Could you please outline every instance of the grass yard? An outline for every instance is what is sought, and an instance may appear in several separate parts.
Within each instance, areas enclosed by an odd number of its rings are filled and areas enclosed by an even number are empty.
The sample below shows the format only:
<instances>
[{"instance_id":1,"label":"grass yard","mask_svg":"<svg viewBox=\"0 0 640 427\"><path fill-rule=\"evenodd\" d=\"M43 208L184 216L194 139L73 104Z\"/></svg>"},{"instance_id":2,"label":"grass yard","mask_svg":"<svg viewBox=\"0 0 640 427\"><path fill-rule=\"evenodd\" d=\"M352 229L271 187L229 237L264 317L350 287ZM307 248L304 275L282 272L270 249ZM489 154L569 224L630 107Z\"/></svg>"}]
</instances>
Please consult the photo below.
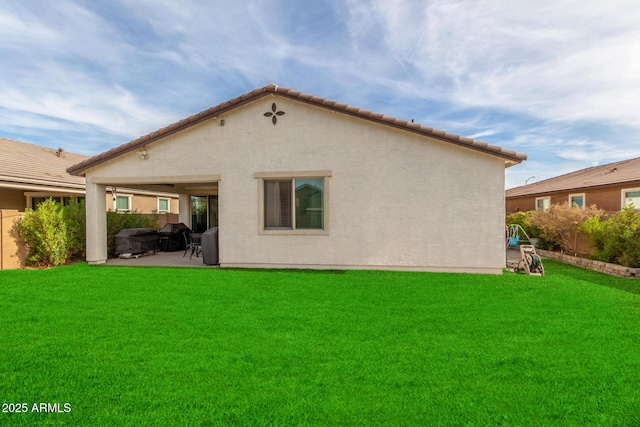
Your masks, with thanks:
<instances>
[{"instance_id":1,"label":"grass yard","mask_svg":"<svg viewBox=\"0 0 640 427\"><path fill-rule=\"evenodd\" d=\"M322 425L599 426L640 426L640 281L595 273L546 260L544 278L507 274L500 276L358 271L336 272L107 267L92 267L82 264L40 271L0 271L0 400L3 404L0 425L129 425L188 426L243 425L270 426ZM54 413L33 411L37 409L60 410ZM14 413L25 404L27 413Z\"/></svg>"}]
</instances>

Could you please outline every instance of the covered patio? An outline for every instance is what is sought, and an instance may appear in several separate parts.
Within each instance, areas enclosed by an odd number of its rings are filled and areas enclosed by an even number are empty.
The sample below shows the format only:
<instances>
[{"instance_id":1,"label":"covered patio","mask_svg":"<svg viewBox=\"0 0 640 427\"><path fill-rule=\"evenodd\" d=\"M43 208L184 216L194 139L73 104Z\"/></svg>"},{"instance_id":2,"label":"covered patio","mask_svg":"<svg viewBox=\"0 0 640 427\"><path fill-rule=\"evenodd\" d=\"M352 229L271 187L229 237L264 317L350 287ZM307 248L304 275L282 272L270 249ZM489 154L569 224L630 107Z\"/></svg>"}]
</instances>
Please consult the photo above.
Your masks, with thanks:
<instances>
[{"instance_id":1,"label":"covered patio","mask_svg":"<svg viewBox=\"0 0 640 427\"><path fill-rule=\"evenodd\" d=\"M208 265L203 263L203 259L201 254L197 257L195 253L190 257L191 252L190 250L183 256L185 252L181 250L172 252L158 252L154 255L143 255L137 258L133 257L129 258L112 258L108 259L105 265L110 266L132 266L179 267L190 267L201 268L199 267L216 268L220 266L215 265Z\"/></svg>"},{"instance_id":2,"label":"covered patio","mask_svg":"<svg viewBox=\"0 0 640 427\"><path fill-rule=\"evenodd\" d=\"M87 224L95 225L87 230L87 242L93 240L95 244L87 245L87 261L91 264L100 264L106 262L111 265L115 265L119 262L129 261L137 265L156 265L195 266L195 254L192 260L192 265L182 265L184 261L172 256L163 256L162 261L170 264L157 264L161 261L142 260L148 255L135 259L124 260L107 258L112 254L107 254L106 229L106 208L105 201L99 196L108 185L115 189L122 187L141 189L170 189L179 196L179 209L178 222L185 224L191 231L201 233L214 226L218 226L218 207L219 175L208 175L206 176L191 176L179 177L167 176L159 177L155 176L144 179L137 177L106 177L93 179L87 182ZM154 258L161 254L166 255L174 253L158 253ZM200 265L203 259L198 258ZM183 250L178 255L182 256Z\"/></svg>"}]
</instances>

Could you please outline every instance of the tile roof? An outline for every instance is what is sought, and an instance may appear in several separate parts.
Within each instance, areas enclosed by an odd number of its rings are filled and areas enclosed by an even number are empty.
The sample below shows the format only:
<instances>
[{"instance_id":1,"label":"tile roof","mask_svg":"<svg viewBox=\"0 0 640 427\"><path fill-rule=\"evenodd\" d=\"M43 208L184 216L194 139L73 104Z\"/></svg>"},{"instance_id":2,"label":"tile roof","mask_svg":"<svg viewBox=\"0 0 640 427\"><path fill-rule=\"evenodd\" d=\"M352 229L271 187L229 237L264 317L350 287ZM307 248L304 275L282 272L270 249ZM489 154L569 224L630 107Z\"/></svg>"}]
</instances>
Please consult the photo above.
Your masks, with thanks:
<instances>
[{"instance_id":1,"label":"tile roof","mask_svg":"<svg viewBox=\"0 0 640 427\"><path fill-rule=\"evenodd\" d=\"M461 146L504 158L507 165L514 165L526 159L526 155L483 142L438 130L415 123L362 109L352 106L279 86L274 83L252 91L203 111L151 133L143 136L72 166L67 170L70 174L79 175L89 168L150 143L154 141L177 132L269 94L275 94L364 119L383 124L407 131L427 136Z\"/></svg>"},{"instance_id":2,"label":"tile roof","mask_svg":"<svg viewBox=\"0 0 640 427\"><path fill-rule=\"evenodd\" d=\"M591 188L613 186L627 183L640 182L640 158L636 158L588 168L576 171L556 177L507 190L506 195L507 198L548 194L562 191L585 190Z\"/></svg>"},{"instance_id":3,"label":"tile roof","mask_svg":"<svg viewBox=\"0 0 640 427\"><path fill-rule=\"evenodd\" d=\"M85 189L85 178L69 175L66 171L71 165L87 160L88 156L50 148L3 138L0 138L0 187L2 182L42 185L81 189Z\"/></svg>"}]
</instances>

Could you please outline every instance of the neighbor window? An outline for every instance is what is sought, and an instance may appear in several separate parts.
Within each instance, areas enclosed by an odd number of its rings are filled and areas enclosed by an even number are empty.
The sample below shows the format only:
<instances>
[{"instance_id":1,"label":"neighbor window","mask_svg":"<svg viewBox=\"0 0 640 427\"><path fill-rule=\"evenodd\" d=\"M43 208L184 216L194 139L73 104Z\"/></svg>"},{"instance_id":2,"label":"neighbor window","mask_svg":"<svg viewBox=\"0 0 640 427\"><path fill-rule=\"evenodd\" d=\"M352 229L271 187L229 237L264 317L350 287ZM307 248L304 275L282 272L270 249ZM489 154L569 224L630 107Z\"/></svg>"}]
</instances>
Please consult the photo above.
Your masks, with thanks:
<instances>
[{"instance_id":1,"label":"neighbor window","mask_svg":"<svg viewBox=\"0 0 640 427\"><path fill-rule=\"evenodd\" d=\"M32 209L36 210L38 206L44 202L47 198L43 197L32 197L31 200L32 205Z\"/></svg>"},{"instance_id":2,"label":"neighbor window","mask_svg":"<svg viewBox=\"0 0 640 427\"><path fill-rule=\"evenodd\" d=\"M540 198L536 198L536 210L541 211L547 211L550 206L550 197L538 197Z\"/></svg>"},{"instance_id":3,"label":"neighbor window","mask_svg":"<svg viewBox=\"0 0 640 427\"><path fill-rule=\"evenodd\" d=\"M79 204L85 200L85 197L80 197L72 196L70 197L63 197L62 200L62 204L65 206L69 206L73 198L74 200L74 197Z\"/></svg>"},{"instance_id":4,"label":"neighbor window","mask_svg":"<svg viewBox=\"0 0 640 427\"><path fill-rule=\"evenodd\" d=\"M50 198L57 202L66 206L68 206L74 197L78 202L84 201L84 197L72 196L48 196L44 197L36 196L31 196L31 207L35 210L42 203L46 200Z\"/></svg>"},{"instance_id":5,"label":"neighbor window","mask_svg":"<svg viewBox=\"0 0 640 427\"><path fill-rule=\"evenodd\" d=\"M622 209L628 206L633 205L634 209L640 209L640 188L636 188L632 189L628 189L622 190Z\"/></svg>"},{"instance_id":6,"label":"neighbor window","mask_svg":"<svg viewBox=\"0 0 640 427\"><path fill-rule=\"evenodd\" d=\"M280 176L276 173L255 174L257 178L261 178L261 207L260 211L261 219L261 229L265 231L276 231L307 233L313 233L319 231L326 231L327 227L326 219L327 181L328 172L315 172L327 176L307 176L314 174L310 172L301 176L289 177Z\"/></svg>"},{"instance_id":7,"label":"neighbor window","mask_svg":"<svg viewBox=\"0 0 640 427\"><path fill-rule=\"evenodd\" d=\"M118 212L129 212L131 209L131 196L117 196L115 202L115 210Z\"/></svg>"},{"instance_id":8,"label":"neighbor window","mask_svg":"<svg viewBox=\"0 0 640 427\"><path fill-rule=\"evenodd\" d=\"M585 207L584 203L585 199L585 195L583 194L572 194L570 195L569 196L569 203L570 207L572 207L576 206L582 209L586 208Z\"/></svg>"},{"instance_id":9,"label":"neighbor window","mask_svg":"<svg viewBox=\"0 0 640 427\"><path fill-rule=\"evenodd\" d=\"M170 210L170 199L164 198L158 198L158 212L161 213L168 213Z\"/></svg>"}]
</instances>

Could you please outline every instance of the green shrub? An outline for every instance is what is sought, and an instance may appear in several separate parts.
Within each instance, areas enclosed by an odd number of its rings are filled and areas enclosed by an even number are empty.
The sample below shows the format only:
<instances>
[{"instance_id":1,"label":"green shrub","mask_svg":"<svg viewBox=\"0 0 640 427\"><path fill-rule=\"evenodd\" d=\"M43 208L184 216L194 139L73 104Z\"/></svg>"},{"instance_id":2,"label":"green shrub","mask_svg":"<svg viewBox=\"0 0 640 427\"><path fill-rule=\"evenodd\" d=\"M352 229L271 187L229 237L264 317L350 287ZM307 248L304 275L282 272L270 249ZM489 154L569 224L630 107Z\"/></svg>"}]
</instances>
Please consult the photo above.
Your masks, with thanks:
<instances>
[{"instance_id":1,"label":"green shrub","mask_svg":"<svg viewBox=\"0 0 640 427\"><path fill-rule=\"evenodd\" d=\"M123 229L132 228L147 228L156 229L157 215L146 215L134 213L125 213L107 212L107 248L109 254L114 254L115 250L115 235Z\"/></svg>"},{"instance_id":2,"label":"green shrub","mask_svg":"<svg viewBox=\"0 0 640 427\"><path fill-rule=\"evenodd\" d=\"M63 211L64 219L67 229L67 240L68 258L84 258L86 253L86 212L84 200L80 201L76 198L72 197L68 205L64 206Z\"/></svg>"},{"instance_id":3,"label":"green shrub","mask_svg":"<svg viewBox=\"0 0 640 427\"><path fill-rule=\"evenodd\" d=\"M605 232L604 234L605 226L605 221L600 217L593 216L595 217L590 218L581 225L581 229L586 233L589 239L590 245L595 251L596 255L600 251L604 249L605 239Z\"/></svg>"},{"instance_id":4,"label":"green shrub","mask_svg":"<svg viewBox=\"0 0 640 427\"><path fill-rule=\"evenodd\" d=\"M30 209L26 209L25 217L18 222L17 227L18 232L28 251L27 258L28 265L39 266L55 266L62 265L66 262L68 254L67 247L67 228L62 205L49 198L38 206L36 210Z\"/></svg>"},{"instance_id":5,"label":"green shrub","mask_svg":"<svg viewBox=\"0 0 640 427\"><path fill-rule=\"evenodd\" d=\"M605 221L599 220L600 221L593 220L586 223L583 228L589 235L591 243L595 250L594 257L599 260L613 263L629 267L640 267L640 212L635 211L632 205L615 214Z\"/></svg>"},{"instance_id":6,"label":"green shrub","mask_svg":"<svg viewBox=\"0 0 640 427\"><path fill-rule=\"evenodd\" d=\"M43 267L63 265L70 258L83 258L86 253L86 215L85 202L72 198L67 206L63 206L50 198L38 206L36 210L27 209L24 218L18 222L17 227L18 234L28 249L27 261L28 265ZM107 212L107 243L109 253L113 254L115 250L115 234L126 228L156 228L157 215L146 215L134 213L127 214Z\"/></svg>"},{"instance_id":7,"label":"green shrub","mask_svg":"<svg viewBox=\"0 0 640 427\"><path fill-rule=\"evenodd\" d=\"M563 250L570 253L576 253L580 235L585 233L582 227L584 223L595 217L600 218L603 212L595 207L595 205L584 209L566 204L552 204L547 211L535 211L530 215L529 220L530 224L540 229L540 237L546 240L548 244L557 245Z\"/></svg>"}]
</instances>

